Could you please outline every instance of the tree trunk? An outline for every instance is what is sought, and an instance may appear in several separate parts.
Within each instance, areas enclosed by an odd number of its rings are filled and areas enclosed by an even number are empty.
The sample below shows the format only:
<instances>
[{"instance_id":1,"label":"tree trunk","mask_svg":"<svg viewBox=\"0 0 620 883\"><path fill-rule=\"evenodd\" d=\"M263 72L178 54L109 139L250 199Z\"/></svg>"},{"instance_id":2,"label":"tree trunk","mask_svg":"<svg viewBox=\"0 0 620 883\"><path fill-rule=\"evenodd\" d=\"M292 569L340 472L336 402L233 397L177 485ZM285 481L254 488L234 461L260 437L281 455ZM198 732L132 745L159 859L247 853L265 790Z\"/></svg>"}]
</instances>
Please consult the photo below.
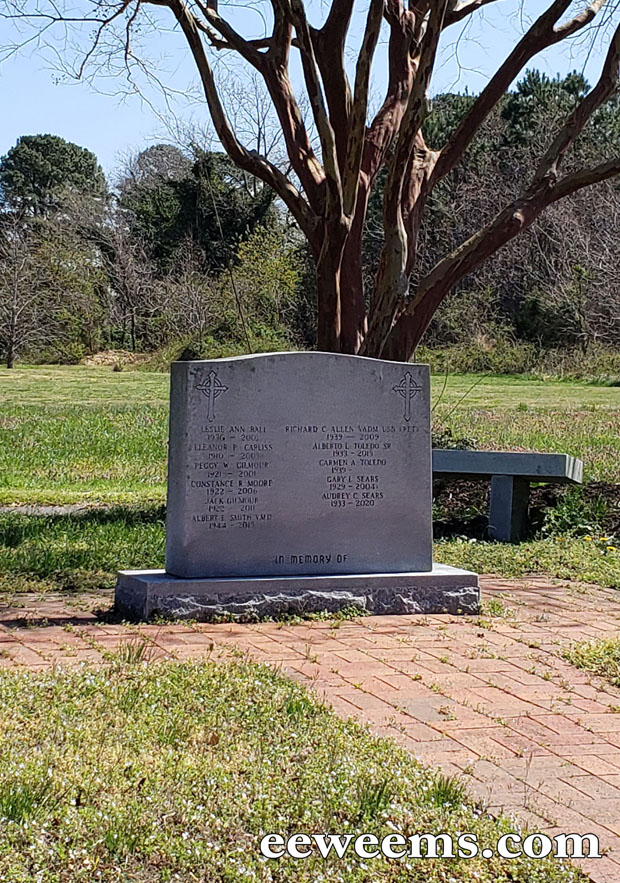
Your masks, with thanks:
<instances>
[{"instance_id":1,"label":"tree trunk","mask_svg":"<svg viewBox=\"0 0 620 883\"><path fill-rule=\"evenodd\" d=\"M363 355L376 358L381 358L394 321L395 312L401 308L407 293L408 279L405 274L406 248L406 239L402 221L391 227L385 227L385 239L378 272L368 331L362 350Z\"/></svg>"},{"instance_id":2,"label":"tree trunk","mask_svg":"<svg viewBox=\"0 0 620 883\"><path fill-rule=\"evenodd\" d=\"M341 293L341 352L351 354L357 353L364 339L367 329L361 251L361 233L358 238L357 231L352 230L347 240L343 256L340 275L341 281L340 289Z\"/></svg>"},{"instance_id":3,"label":"tree trunk","mask_svg":"<svg viewBox=\"0 0 620 883\"><path fill-rule=\"evenodd\" d=\"M368 331L367 306L365 298L362 253L364 232L370 195L369 179L367 175L362 175L359 182L354 214L345 245L343 257L341 294L342 300L342 334L341 349L342 353L358 354Z\"/></svg>"},{"instance_id":4,"label":"tree trunk","mask_svg":"<svg viewBox=\"0 0 620 883\"><path fill-rule=\"evenodd\" d=\"M441 280L433 287L425 291L413 310L403 311L396 319L380 353L381 358L392 361L403 361L407 362L411 360L437 310L451 289L453 284L451 279L447 278ZM416 291L410 300L416 301Z\"/></svg>"},{"instance_id":5,"label":"tree trunk","mask_svg":"<svg viewBox=\"0 0 620 883\"><path fill-rule=\"evenodd\" d=\"M317 346L319 351L326 352L341 352L341 313L342 309L341 298L341 274L344 240L343 236L331 235L327 226L316 262L317 299L318 307L317 336Z\"/></svg>"},{"instance_id":6,"label":"tree trunk","mask_svg":"<svg viewBox=\"0 0 620 883\"><path fill-rule=\"evenodd\" d=\"M413 356L425 329L421 328L416 316L410 316L404 313L393 327L386 341L380 358L391 361L399 361L408 362Z\"/></svg>"},{"instance_id":7,"label":"tree trunk","mask_svg":"<svg viewBox=\"0 0 620 883\"><path fill-rule=\"evenodd\" d=\"M17 325L16 314L16 310L14 306L11 309L11 316L9 326L8 343L6 357L6 365L7 369L11 369L14 367L15 357L15 349Z\"/></svg>"}]
</instances>

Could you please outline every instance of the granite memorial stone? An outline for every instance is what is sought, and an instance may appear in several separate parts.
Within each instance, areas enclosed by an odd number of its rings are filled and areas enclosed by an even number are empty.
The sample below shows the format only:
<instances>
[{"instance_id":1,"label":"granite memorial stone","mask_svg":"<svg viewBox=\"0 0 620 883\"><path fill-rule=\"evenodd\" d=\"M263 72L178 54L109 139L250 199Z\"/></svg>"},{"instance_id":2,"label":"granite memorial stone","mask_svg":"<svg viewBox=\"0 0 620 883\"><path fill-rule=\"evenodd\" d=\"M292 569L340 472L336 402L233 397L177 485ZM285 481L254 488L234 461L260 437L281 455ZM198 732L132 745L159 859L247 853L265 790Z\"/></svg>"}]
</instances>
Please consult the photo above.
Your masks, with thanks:
<instances>
[{"instance_id":1,"label":"granite memorial stone","mask_svg":"<svg viewBox=\"0 0 620 883\"><path fill-rule=\"evenodd\" d=\"M327 353L284 353L180 363L172 365L165 571L121 572L117 586L116 605L121 613L146 618L155 614L207 618L225 613L249 616L357 605L374 612L474 611L479 600L476 575L432 564L430 392L429 367Z\"/></svg>"}]
</instances>

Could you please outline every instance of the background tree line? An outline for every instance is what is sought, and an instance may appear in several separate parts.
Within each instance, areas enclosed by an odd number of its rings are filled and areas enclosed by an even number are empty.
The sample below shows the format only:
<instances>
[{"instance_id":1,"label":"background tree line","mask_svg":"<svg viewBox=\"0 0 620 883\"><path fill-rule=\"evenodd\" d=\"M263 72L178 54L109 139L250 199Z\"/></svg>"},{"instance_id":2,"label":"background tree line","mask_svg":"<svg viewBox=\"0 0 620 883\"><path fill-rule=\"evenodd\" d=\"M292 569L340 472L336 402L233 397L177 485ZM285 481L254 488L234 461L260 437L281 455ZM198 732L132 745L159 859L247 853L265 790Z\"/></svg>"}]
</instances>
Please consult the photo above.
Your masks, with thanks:
<instances>
[{"instance_id":1,"label":"background tree line","mask_svg":"<svg viewBox=\"0 0 620 883\"><path fill-rule=\"evenodd\" d=\"M299 229L269 188L237 167L222 153L162 144L148 148L118 170L112 187L106 181L94 154L53 135L23 136L0 162L0 349L8 366L17 359L73 361L106 348L154 354L153 365L181 355L200 356L316 344L316 293L311 258ZM620 341L620 195L613 180L579 192L551 207L537 224L460 283L436 315L423 341L430 347L496 352L503 347L524 355L522 367L542 353L618 349ZM531 174L544 136L589 89L580 74L554 79L530 71L488 118L456 168L433 192L424 215L412 287L445 253L491 219L518 194ZM620 106L617 98L596 112L578 142L572 161L577 168L600 155L601 144L619 144ZM445 142L475 99L466 93L436 96L423 133L430 148ZM383 244L381 186L373 194L364 234L363 271L374 276ZM513 359L508 368L518 369L520 362Z\"/></svg>"}]
</instances>

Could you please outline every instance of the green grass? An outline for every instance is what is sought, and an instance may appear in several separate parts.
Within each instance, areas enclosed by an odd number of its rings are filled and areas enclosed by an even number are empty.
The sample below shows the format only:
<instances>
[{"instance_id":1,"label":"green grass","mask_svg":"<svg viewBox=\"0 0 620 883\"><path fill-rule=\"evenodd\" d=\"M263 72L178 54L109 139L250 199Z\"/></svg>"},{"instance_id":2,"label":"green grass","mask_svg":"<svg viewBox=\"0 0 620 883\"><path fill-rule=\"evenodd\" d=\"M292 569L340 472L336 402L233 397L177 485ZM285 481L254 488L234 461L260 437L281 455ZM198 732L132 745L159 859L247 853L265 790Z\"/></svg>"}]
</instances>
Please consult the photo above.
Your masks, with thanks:
<instances>
[{"instance_id":1,"label":"green grass","mask_svg":"<svg viewBox=\"0 0 620 883\"><path fill-rule=\"evenodd\" d=\"M529 540L515 545L462 539L442 540L435 543L435 559L441 562L483 573L500 575L504 577L522 577L531 574L543 574L556 578L597 584L601 586L620 589L620 549L601 542L588 541L584 538L568 536L555 536L544 539Z\"/></svg>"},{"instance_id":2,"label":"green grass","mask_svg":"<svg viewBox=\"0 0 620 883\"><path fill-rule=\"evenodd\" d=\"M121 507L95 509L80 513L61 515L26 515L15 513L0 513L0 592L10 595L27 591L61 591L68 592L112 588L118 569L158 568L164 566L165 517L163 507L154 505L146 508ZM435 560L477 571L518 577L533 573L541 573L564 579L572 579L620 589L620 552L611 542L581 537L554 536L514 545L458 539L437 541L435 545Z\"/></svg>"},{"instance_id":3,"label":"green grass","mask_svg":"<svg viewBox=\"0 0 620 883\"><path fill-rule=\"evenodd\" d=\"M434 420L436 430L449 429L454 436L472 439L478 448L567 453L584 460L584 480L620 483L620 389L612 387L591 385L585 382L543 381L514 377L449 377L444 391L442 377L433 376Z\"/></svg>"},{"instance_id":4,"label":"green grass","mask_svg":"<svg viewBox=\"0 0 620 883\"><path fill-rule=\"evenodd\" d=\"M0 504L44 504L101 503L112 507L110 512L96 510L85 515L30 518L15 514L0 515L0 587L5 591L98 588L112 586L117 569L163 566L163 512L159 506L165 498L168 379L166 374L77 366L45 366L0 370ZM438 431L449 429L455 437L473 438L480 447L564 451L584 458L586 479L620 483L620 394L618 389L581 382L539 381L517 377L433 377L434 423ZM513 546L456 540L438 543L436 558L477 570L515 576L538 572L616 587L620 585L618 554L580 540L551 538ZM553 532L564 532L559 522Z\"/></svg>"},{"instance_id":5,"label":"green grass","mask_svg":"<svg viewBox=\"0 0 620 883\"><path fill-rule=\"evenodd\" d=\"M496 858L459 860L423 859L402 861L318 858L264 862L258 844L265 833L315 832L392 834L475 832L482 846L494 846L501 834L514 830L514 822L493 820L468 803L462 784L421 767L390 740L376 738L358 724L342 721L315 698L272 670L239 660L224 664L139 663L145 656L122 653L105 669L0 674L0 879L5 883L92 883L203 881L207 883L345 881L423 881L427 883L567 883L584 879L580 872L561 861Z\"/></svg>"},{"instance_id":6,"label":"green grass","mask_svg":"<svg viewBox=\"0 0 620 883\"><path fill-rule=\"evenodd\" d=\"M76 405L93 406L135 405L139 406L168 405L169 378L168 374L133 371L114 372L110 367L65 366L19 366L11 370L0 368L0 404L11 406L24 404L47 408Z\"/></svg>"},{"instance_id":7,"label":"green grass","mask_svg":"<svg viewBox=\"0 0 620 883\"><path fill-rule=\"evenodd\" d=\"M620 686L620 637L581 642L572 645L564 651L563 655L570 662L580 668L601 676L607 679L615 686Z\"/></svg>"},{"instance_id":8,"label":"green grass","mask_svg":"<svg viewBox=\"0 0 620 883\"><path fill-rule=\"evenodd\" d=\"M57 504L82 502L133 503L163 500L165 496L168 383L167 374L132 371L114 373L112 369L78 366L0 368L0 504L22 503ZM514 377L449 377L444 389L444 378L436 376L433 381L434 419L437 429L450 429L455 436L473 438L481 447L566 452L585 459L587 479L620 483L620 394L618 389L579 382L538 381Z\"/></svg>"},{"instance_id":9,"label":"green grass","mask_svg":"<svg viewBox=\"0 0 620 883\"><path fill-rule=\"evenodd\" d=\"M161 500L165 497L167 408L163 406L102 404L96 406L67 404L62 406L11 406L0 419L0 502L63 503L104 501Z\"/></svg>"},{"instance_id":10,"label":"green grass","mask_svg":"<svg viewBox=\"0 0 620 883\"><path fill-rule=\"evenodd\" d=\"M151 506L146 508L116 507L89 510L83 513L49 516L0 513L0 591L10 595L26 591L92 591L113 587L118 569L143 569L164 567L165 517L162 506Z\"/></svg>"},{"instance_id":11,"label":"green grass","mask_svg":"<svg viewBox=\"0 0 620 883\"><path fill-rule=\"evenodd\" d=\"M137 372L116 373L107 368L64 367L17 368L12 372L0 370L0 503L53 503L137 501L163 500L165 496L168 405L168 375Z\"/></svg>"}]
</instances>

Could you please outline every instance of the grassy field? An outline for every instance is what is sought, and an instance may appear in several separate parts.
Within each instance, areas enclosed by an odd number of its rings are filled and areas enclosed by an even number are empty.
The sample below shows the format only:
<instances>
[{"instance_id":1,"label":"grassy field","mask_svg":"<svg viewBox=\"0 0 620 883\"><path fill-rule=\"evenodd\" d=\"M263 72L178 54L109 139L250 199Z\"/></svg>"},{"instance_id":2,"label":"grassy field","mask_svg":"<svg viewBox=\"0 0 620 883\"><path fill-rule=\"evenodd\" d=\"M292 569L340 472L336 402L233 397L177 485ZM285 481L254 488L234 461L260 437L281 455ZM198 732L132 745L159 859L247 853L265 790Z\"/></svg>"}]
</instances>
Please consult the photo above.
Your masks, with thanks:
<instances>
[{"instance_id":1,"label":"grassy field","mask_svg":"<svg viewBox=\"0 0 620 883\"><path fill-rule=\"evenodd\" d=\"M92 883L203 881L207 883L281 883L401 881L416 883L575 883L586 878L560 860L515 858L361 860L350 851L344 859L322 859L316 852L302 861L286 858L268 863L260 856L259 843L263 834L304 832L349 833L371 832L381 839L397 830L407 836L423 832L476 835L481 848L494 847L500 835L516 829L513 821L492 819L468 801L463 783L423 768L390 740L374 738L358 724L342 721L316 698L272 670L239 660L224 664L149 663L148 647L133 640L104 669L58 670L40 674L0 672L0 879L5 883Z\"/></svg>"},{"instance_id":2,"label":"grassy field","mask_svg":"<svg viewBox=\"0 0 620 883\"><path fill-rule=\"evenodd\" d=\"M168 402L168 375L140 372L114 373L108 368L79 367L17 368L14 373L0 370L0 503L50 503L138 501L163 500L165 495L166 449Z\"/></svg>"},{"instance_id":3,"label":"grassy field","mask_svg":"<svg viewBox=\"0 0 620 883\"><path fill-rule=\"evenodd\" d=\"M83 502L134 503L165 499L168 375L143 372L113 372L110 368L71 367L0 369L0 504L25 503L57 504ZM582 457L586 465L586 479L620 483L620 389L579 383L533 381L520 378L457 377L433 378L434 424L439 432L451 431L454 437L473 439L480 447L565 452Z\"/></svg>"},{"instance_id":4,"label":"grassy field","mask_svg":"<svg viewBox=\"0 0 620 883\"><path fill-rule=\"evenodd\" d=\"M64 513L35 517L18 513L0 513L0 591L9 592L31 589L77 590L112 586L117 569L163 566L164 514L161 505L165 499L168 375L158 373L122 372L82 366L21 368L0 372L0 504L101 504L107 508L81 513ZM474 440L480 447L563 451L583 457L587 479L620 484L620 389L606 386L510 378L459 376L433 379L433 417L436 431ZM616 540L593 541L555 536L515 546L455 539L437 543L437 559L482 571L518 577L535 571L620 588L620 555L615 548Z\"/></svg>"},{"instance_id":5,"label":"grassy field","mask_svg":"<svg viewBox=\"0 0 620 883\"><path fill-rule=\"evenodd\" d=\"M29 591L71 591L112 589L118 569L158 568L164 566L165 514L162 505L145 505L133 508L125 506L95 509L79 513L34 516L17 513L0 513L0 592L9 595ZM570 537L560 535L511 545L462 539L442 540L435 543L435 560L485 573L494 573L518 578L535 572L563 579L575 579L620 589L620 553L610 539Z\"/></svg>"},{"instance_id":6,"label":"grassy field","mask_svg":"<svg viewBox=\"0 0 620 883\"><path fill-rule=\"evenodd\" d=\"M100 669L30 673L0 671L0 880L7 883L101 883L197 881L212 883L342 883L398 883L575 883L584 879L578 870L556 860L501 859L362 861L351 853L344 862L311 858L265 863L257 848L265 832L320 831L383 836L394 832L475 833L482 845L493 846L500 835L514 829L514 822L492 819L469 801L464 784L422 767L390 740L374 738L358 724L342 721L316 698L274 671L237 657L225 664L182 664L153 661L149 645L135 636ZM30 590L76 591L111 587L118 568L163 566L165 518L164 509L168 376L90 367L0 370L0 504L89 504L84 510L47 513L0 512L0 590L9 595ZM480 446L565 451L586 457L588 478L619 482L618 390L581 384L541 383L519 379L459 377L434 381L436 430L475 439ZM553 536L514 546L458 539L437 543L437 558L483 570L519 576L534 571L620 586L620 558L610 538Z\"/></svg>"}]
</instances>

